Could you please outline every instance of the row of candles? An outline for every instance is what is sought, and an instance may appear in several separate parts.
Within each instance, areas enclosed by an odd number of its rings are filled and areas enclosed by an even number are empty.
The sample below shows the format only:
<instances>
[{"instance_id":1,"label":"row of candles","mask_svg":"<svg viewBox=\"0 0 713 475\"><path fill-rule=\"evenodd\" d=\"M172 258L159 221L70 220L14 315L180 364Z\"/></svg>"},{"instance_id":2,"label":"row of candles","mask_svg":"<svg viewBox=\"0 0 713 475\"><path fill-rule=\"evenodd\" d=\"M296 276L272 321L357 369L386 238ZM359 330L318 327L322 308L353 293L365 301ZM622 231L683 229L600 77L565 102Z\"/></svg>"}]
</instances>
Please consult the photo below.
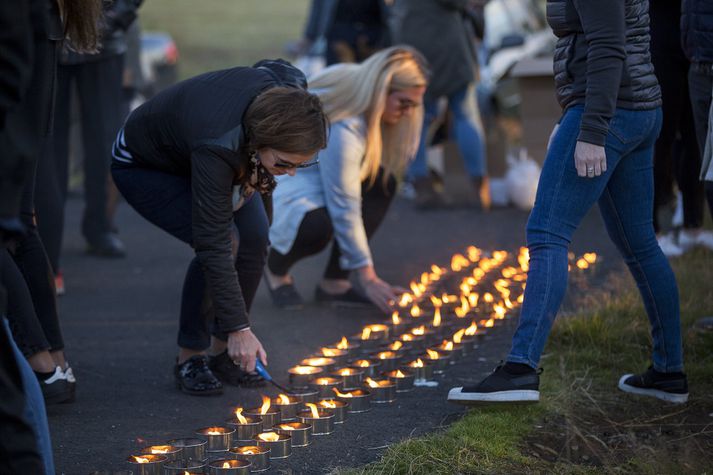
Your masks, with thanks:
<instances>
[{"instance_id":1,"label":"row of candles","mask_svg":"<svg viewBox=\"0 0 713 475\"><path fill-rule=\"evenodd\" d=\"M234 416L223 425L199 429L194 438L169 440L166 445L145 447L142 454L129 457L129 461L140 475L209 473L214 474L244 474L267 470L271 460L288 458L293 448L309 446L313 438L333 434L336 425L344 423L348 415L370 411L372 404L387 404L396 400L397 394L410 391L420 385L426 385L458 360L475 349L479 340L489 329L501 325L522 302L529 262L526 247L515 256L503 251L496 251L489 255L471 245L465 253L453 255L449 268L434 266L409 284L411 291L401 295L389 320L364 326L360 333L327 347L288 370L291 392L272 398L264 396L261 407L235 409ZM597 261L596 253L588 253L579 258L570 255L570 268L587 269Z\"/></svg>"}]
</instances>

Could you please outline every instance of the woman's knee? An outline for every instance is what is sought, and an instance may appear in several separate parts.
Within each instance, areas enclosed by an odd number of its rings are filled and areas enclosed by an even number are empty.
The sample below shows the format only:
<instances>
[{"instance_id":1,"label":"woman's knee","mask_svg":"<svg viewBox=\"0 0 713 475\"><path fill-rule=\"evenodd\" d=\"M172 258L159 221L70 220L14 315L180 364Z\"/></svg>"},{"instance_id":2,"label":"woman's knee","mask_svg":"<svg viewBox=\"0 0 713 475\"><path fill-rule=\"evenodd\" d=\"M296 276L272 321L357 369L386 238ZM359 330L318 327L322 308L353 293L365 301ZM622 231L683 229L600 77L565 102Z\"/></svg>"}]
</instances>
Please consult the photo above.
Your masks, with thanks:
<instances>
[{"instance_id":1,"label":"woman's knee","mask_svg":"<svg viewBox=\"0 0 713 475\"><path fill-rule=\"evenodd\" d=\"M320 208L306 214L299 228L297 236L295 240L295 244L306 249L316 252L325 248L332 241L334 232L332 223L326 208Z\"/></svg>"}]
</instances>

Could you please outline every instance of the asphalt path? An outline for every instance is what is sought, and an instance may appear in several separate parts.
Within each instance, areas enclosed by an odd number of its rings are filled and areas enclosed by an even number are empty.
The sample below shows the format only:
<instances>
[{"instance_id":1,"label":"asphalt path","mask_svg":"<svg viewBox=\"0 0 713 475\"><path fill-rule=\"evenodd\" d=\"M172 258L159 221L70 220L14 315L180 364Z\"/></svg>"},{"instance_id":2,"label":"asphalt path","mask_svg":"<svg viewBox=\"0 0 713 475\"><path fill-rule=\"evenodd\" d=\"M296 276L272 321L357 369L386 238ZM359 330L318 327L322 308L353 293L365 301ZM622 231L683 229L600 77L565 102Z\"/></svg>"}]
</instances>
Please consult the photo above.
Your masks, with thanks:
<instances>
[{"instance_id":1,"label":"asphalt path","mask_svg":"<svg viewBox=\"0 0 713 475\"><path fill-rule=\"evenodd\" d=\"M177 348L175 343L182 282L192 250L151 225L123 204L116 219L129 256L116 261L87 256L78 230L82 199L72 199L68 204L65 250L62 263L68 293L60 299L61 319L66 342L66 351L78 380L77 402L48 409L58 474L87 474L93 471L127 469L126 457L147 443L161 443L171 438L192 436L195 429L220 423L230 416L231 406L259 406L260 393L278 394L269 388L250 390L228 387L222 396L206 398L188 396L176 391L172 371ZM332 435L319 438L309 447L295 450L291 458L273 465L272 473L324 473L337 466L358 466L378 459L385 447L405 438L439 430L463 414L463 409L444 401L449 388L477 379L488 372L507 353L512 324L492 331L473 354L452 366L436 388L421 388L398 398L397 402L351 418ZM452 254L471 244L490 250L503 249L512 251L523 245L527 213L510 208L484 213L466 208L418 213L409 202L397 198L371 245L380 276L391 283L404 285L434 263L446 264ZM326 252L298 264L294 270L296 286L310 303L301 311L281 311L272 306L263 283L256 298L251 318L253 327L268 352L270 370L277 380L286 381L286 369L321 347L358 331L362 325L385 318L371 310L337 310L312 303L313 290L324 268ZM578 253L592 250L604 255L604 262L617 262L616 253L606 237L600 217L595 210L589 214L575 236L572 250Z\"/></svg>"}]
</instances>

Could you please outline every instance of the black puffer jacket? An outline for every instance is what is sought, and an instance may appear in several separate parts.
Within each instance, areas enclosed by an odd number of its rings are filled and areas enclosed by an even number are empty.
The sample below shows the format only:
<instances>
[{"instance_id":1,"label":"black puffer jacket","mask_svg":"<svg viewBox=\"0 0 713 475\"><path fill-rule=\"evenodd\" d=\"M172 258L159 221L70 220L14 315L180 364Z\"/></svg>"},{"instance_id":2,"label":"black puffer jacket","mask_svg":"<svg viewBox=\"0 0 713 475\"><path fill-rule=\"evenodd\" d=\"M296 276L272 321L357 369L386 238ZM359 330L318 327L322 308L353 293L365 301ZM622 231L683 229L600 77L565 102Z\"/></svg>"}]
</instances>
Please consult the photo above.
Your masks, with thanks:
<instances>
[{"instance_id":1,"label":"black puffer jacket","mask_svg":"<svg viewBox=\"0 0 713 475\"><path fill-rule=\"evenodd\" d=\"M286 62L274 61L262 61L253 67L240 67L203 74L181 82L165 90L133 111L125 123L124 130L126 147L133 157L133 165L162 171L180 176L190 177L192 192L192 244L205 275L215 311L215 320L218 332L227 333L249 326L247 311L232 258L230 231L233 217L232 196L233 186L244 183L248 158L242 124L243 115L255 97L267 89L278 86L306 88L307 82L301 71Z\"/></svg>"},{"instance_id":2,"label":"black puffer jacket","mask_svg":"<svg viewBox=\"0 0 713 475\"><path fill-rule=\"evenodd\" d=\"M651 62L649 47L650 40L649 29L648 0L547 0L547 19L555 34L559 38L554 55L554 69L558 100L563 109L576 104L585 104L578 140L604 146L609 126L609 122L617 107L638 110L652 109L661 106L661 93Z\"/></svg>"},{"instance_id":3,"label":"black puffer jacket","mask_svg":"<svg viewBox=\"0 0 713 475\"><path fill-rule=\"evenodd\" d=\"M709 0L683 0L681 12L681 23L682 45L688 59L693 62L713 64L713 1Z\"/></svg>"}]
</instances>

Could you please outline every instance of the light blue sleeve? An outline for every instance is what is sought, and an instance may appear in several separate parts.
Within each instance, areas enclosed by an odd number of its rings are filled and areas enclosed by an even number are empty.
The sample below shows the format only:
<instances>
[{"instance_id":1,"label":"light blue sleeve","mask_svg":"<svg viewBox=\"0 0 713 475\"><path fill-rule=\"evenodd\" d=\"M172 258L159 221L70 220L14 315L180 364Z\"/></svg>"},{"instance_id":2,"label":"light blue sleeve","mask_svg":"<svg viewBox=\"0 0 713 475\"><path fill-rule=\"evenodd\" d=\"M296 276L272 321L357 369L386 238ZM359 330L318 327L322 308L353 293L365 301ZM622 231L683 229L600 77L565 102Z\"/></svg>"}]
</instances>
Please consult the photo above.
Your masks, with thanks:
<instances>
[{"instance_id":1,"label":"light blue sleeve","mask_svg":"<svg viewBox=\"0 0 713 475\"><path fill-rule=\"evenodd\" d=\"M352 270L373 264L362 217L362 204L360 170L365 151L366 142L363 121L355 118L341 121L333 124L330 133L327 149L321 153L319 168L323 184L326 204L333 225L335 236L341 252L340 265L344 270Z\"/></svg>"}]
</instances>

